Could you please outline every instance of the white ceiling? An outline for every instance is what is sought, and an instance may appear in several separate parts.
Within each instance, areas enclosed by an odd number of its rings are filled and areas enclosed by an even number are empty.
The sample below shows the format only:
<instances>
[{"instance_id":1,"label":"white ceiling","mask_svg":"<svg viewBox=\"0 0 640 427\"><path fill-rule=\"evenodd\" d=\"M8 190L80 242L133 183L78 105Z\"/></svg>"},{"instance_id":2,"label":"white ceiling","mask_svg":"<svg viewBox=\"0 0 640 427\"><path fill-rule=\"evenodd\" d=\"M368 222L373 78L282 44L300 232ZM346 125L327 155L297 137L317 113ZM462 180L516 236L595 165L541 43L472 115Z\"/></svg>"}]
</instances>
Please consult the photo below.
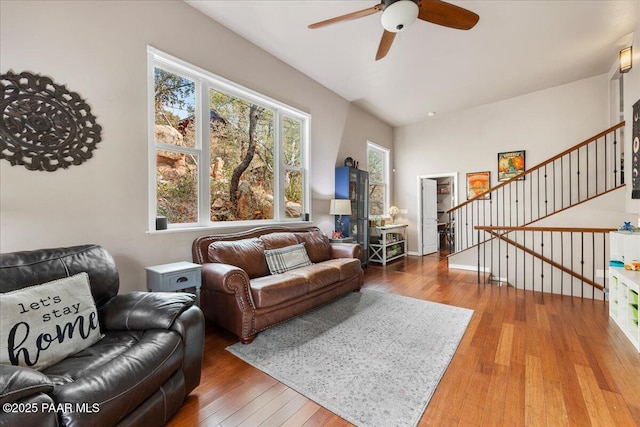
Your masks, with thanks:
<instances>
[{"instance_id":1,"label":"white ceiling","mask_svg":"<svg viewBox=\"0 0 640 427\"><path fill-rule=\"evenodd\" d=\"M608 1L554 0L450 1L480 15L480 22L470 31L455 30L420 21L398 35L385 59L374 61L382 31L380 13L314 30L307 29L308 24L373 6L380 1L341 1L185 0L189 4L243 37L347 99L392 125L397 126L422 120L432 111L441 114L501 100L608 72L616 60L618 51L632 40L630 34L640 21L640 0Z\"/></svg>"}]
</instances>

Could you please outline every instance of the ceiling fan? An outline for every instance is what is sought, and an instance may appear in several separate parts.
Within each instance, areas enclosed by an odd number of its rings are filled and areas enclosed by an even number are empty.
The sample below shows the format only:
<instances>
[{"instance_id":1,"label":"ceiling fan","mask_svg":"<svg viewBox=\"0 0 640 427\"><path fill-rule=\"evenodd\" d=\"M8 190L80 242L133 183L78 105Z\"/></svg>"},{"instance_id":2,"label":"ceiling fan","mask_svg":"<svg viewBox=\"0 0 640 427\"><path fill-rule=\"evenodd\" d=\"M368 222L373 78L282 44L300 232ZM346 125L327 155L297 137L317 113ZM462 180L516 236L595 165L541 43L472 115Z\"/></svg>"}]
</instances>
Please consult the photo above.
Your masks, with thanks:
<instances>
[{"instance_id":1,"label":"ceiling fan","mask_svg":"<svg viewBox=\"0 0 640 427\"><path fill-rule=\"evenodd\" d=\"M480 17L475 13L455 5L439 0L381 0L381 3L369 8L336 17L309 25L308 28L313 29L319 28L336 23L361 18L382 11L381 23L384 29L375 60L383 59L389 51L397 32L406 30L415 20L419 19L446 27L463 30L473 29Z\"/></svg>"}]
</instances>

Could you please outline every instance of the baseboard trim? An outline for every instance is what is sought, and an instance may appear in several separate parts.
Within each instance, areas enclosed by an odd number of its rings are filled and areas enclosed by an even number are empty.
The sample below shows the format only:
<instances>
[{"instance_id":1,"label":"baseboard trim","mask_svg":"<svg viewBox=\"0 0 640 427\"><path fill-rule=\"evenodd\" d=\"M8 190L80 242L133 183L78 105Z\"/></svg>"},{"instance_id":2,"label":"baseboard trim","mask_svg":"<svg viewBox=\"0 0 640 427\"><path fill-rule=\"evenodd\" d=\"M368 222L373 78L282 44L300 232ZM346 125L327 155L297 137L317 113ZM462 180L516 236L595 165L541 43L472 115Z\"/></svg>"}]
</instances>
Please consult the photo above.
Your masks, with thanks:
<instances>
[{"instance_id":1,"label":"baseboard trim","mask_svg":"<svg viewBox=\"0 0 640 427\"><path fill-rule=\"evenodd\" d=\"M448 267L451 269L457 269L471 271L478 271L478 267L469 265L453 264L449 263ZM487 267L483 267L479 269L481 270L480 271L485 273L489 273L490 271Z\"/></svg>"}]
</instances>

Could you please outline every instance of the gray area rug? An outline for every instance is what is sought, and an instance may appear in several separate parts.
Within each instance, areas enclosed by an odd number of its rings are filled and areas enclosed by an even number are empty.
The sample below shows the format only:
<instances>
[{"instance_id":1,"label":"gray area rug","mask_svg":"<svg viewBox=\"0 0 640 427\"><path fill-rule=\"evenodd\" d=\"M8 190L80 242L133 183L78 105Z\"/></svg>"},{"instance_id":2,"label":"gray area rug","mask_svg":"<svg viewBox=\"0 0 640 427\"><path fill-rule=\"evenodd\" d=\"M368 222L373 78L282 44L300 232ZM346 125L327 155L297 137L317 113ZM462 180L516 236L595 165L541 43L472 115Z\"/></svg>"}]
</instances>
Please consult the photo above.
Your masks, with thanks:
<instances>
[{"instance_id":1,"label":"gray area rug","mask_svg":"<svg viewBox=\"0 0 640 427\"><path fill-rule=\"evenodd\" d=\"M253 343L246 345L238 343L228 347L228 351L348 421L358 426L415 426L419 421L434 391L455 352L473 314L471 310L370 290L363 290L358 293L352 293L337 301L258 334Z\"/></svg>"}]
</instances>

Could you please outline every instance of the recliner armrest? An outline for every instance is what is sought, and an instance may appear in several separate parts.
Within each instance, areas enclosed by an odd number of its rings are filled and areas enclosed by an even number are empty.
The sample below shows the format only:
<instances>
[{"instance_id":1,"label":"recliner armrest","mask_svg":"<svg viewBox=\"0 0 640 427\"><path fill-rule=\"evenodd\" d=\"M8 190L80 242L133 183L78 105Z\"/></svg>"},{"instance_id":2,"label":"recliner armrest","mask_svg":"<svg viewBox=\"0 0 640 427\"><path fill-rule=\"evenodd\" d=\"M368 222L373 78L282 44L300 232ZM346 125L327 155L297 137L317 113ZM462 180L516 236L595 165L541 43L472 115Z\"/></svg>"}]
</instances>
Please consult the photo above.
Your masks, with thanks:
<instances>
[{"instance_id":1,"label":"recliner armrest","mask_svg":"<svg viewBox=\"0 0 640 427\"><path fill-rule=\"evenodd\" d=\"M199 307L194 305L179 315L173 324L171 329L177 332L182 338L184 345L184 359L182 368L184 373L186 394L188 394L199 385L200 381L204 347L204 325L205 323L203 314Z\"/></svg>"},{"instance_id":2,"label":"recliner armrest","mask_svg":"<svg viewBox=\"0 0 640 427\"><path fill-rule=\"evenodd\" d=\"M27 397L41 393L50 393L53 389L53 383L47 376L40 372L30 368L18 366L0 364L0 404L16 402Z\"/></svg>"},{"instance_id":3,"label":"recliner armrest","mask_svg":"<svg viewBox=\"0 0 640 427\"><path fill-rule=\"evenodd\" d=\"M194 304L195 298L194 294L182 293L154 292L133 292L128 294L118 295L111 299L107 305L100 313L100 317L103 327L107 330L138 330L161 329L170 329L178 316Z\"/></svg>"}]
</instances>

